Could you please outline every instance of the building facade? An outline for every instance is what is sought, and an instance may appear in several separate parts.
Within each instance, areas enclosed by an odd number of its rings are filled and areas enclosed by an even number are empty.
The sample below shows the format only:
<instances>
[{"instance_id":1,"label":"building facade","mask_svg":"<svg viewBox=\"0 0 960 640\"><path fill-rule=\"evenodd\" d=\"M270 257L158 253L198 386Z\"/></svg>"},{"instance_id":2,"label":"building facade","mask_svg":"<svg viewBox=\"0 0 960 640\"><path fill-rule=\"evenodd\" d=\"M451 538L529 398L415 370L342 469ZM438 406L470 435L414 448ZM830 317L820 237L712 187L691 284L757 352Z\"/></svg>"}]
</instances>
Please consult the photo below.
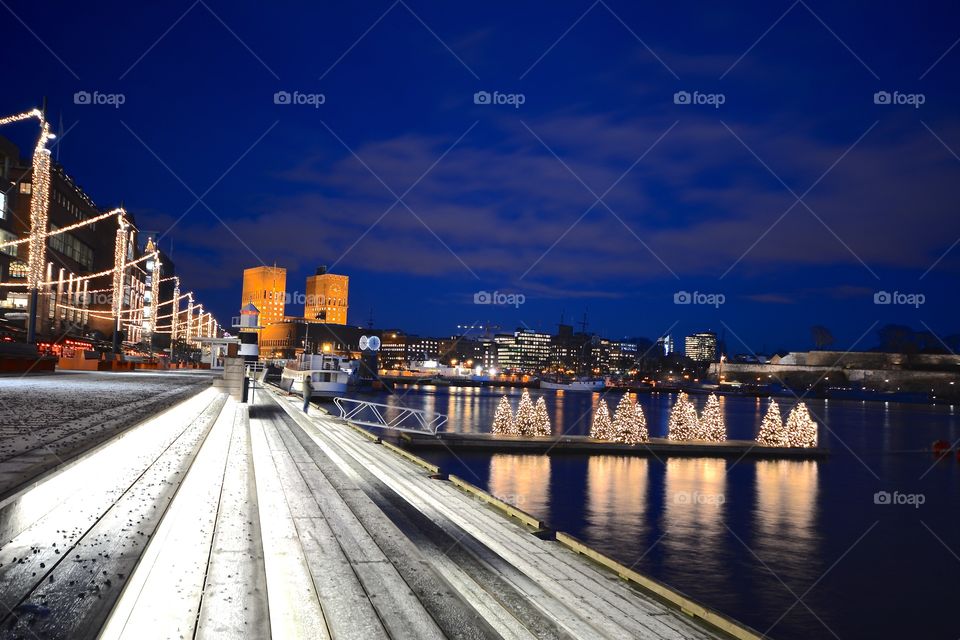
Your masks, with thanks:
<instances>
[{"instance_id":1,"label":"building facade","mask_svg":"<svg viewBox=\"0 0 960 640\"><path fill-rule=\"evenodd\" d=\"M717 358L717 337L715 333L710 331L696 333L685 338L685 355L692 360L700 362L714 362Z\"/></svg>"},{"instance_id":2,"label":"building facade","mask_svg":"<svg viewBox=\"0 0 960 640\"><path fill-rule=\"evenodd\" d=\"M309 320L318 320L330 324L347 325L349 276L329 273L324 265L316 270L315 275L308 277L306 281L306 297L304 307L304 317Z\"/></svg>"},{"instance_id":3,"label":"building facade","mask_svg":"<svg viewBox=\"0 0 960 640\"><path fill-rule=\"evenodd\" d=\"M272 266L260 266L243 270L242 298L240 307L252 302L260 311L259 320L261 326L267 326L273 323L282 321L285 316L286 288L286 268Z\"/></svg>"}]
</instances>

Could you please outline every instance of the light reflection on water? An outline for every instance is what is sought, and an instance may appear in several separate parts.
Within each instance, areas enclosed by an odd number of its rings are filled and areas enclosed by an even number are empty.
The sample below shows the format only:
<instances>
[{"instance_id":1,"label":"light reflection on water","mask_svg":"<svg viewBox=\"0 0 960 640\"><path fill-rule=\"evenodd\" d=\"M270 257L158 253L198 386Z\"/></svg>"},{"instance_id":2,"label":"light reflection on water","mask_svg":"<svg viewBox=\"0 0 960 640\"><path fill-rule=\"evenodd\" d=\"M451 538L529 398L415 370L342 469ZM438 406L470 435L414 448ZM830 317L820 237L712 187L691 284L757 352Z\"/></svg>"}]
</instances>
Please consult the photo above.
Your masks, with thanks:
<instances>
[{"instance_id":1,"label":"light reflection on water","mask_svg":"<svg viewBox=\"0 0 960 640\"><path fill-rule=\"evenodd\" d=\"M924 451L935 439L960 440L960 420L955 407L809 400L810 413L821 423L821 443L832 451L830 457L821 461L704 459L557 454L552 456L430 452L422 454L446 470L467 479L625 563L761 631L781 640L817 637L866 638L957 638L960 634L950 616L929 616L930 611L948 611L959 600L960 542L960 465L953 457L936 462ZM520 389L423 388L368 399L447 413L452 431L488 432L500 396L506 393L516 407ZM545 396L554 433L586 434L600 394L531 391L534 397ZM752 439L768 405L766 398L722 397L721 404L731 439ZM639 394L653 436L664 435L674 394ZM923 509L875 505L875 491L923 492L927 502ZM778 399L784 418L795 402ZM609 393L606 398L612 411L621 394ZM706 398L693 395L692 399L700 411ZM896 602L898 606L876 607L880 601Z\"/></svg>"}]
</instances>

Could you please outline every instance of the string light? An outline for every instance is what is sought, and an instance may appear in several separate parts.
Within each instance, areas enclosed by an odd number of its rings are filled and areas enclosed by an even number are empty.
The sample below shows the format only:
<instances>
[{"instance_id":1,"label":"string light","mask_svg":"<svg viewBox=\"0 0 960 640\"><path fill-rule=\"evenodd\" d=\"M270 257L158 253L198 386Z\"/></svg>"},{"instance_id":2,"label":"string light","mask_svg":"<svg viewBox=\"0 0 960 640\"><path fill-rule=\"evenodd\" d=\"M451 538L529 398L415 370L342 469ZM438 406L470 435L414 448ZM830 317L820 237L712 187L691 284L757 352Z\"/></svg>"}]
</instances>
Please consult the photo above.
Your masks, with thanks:
<instances>
[{"instance_id":1,"label":"string light","mask_svg":"<svg viewBox=\"0 0 960 640\"><path fill-rule=\"evenodd\" d=\"M516 414L514 424L514 431L517 435L528 436L534 434L535 420L535 409L528 389L524 388L521 397Z\"/></svg>"},{"instance_id":2,"label":"string light","mask_svg":"<svg viewBox=\"0 0 960 640\"><path fill-rule=\"evenodd\" d=\"M508 399L504 394L498 404L494 417L491 429L492 433L500 435L512 435L514 431L514 421L512 409Z\"/></svg>"},{"instance_id":3,"label":"string light","mask_svg":"<svg viewBox=\"0 0 960 640\"><path fill-rule=\"evenodd\" d=\"M699 422L701 439L713 442L721 442L726 440L727 435L724 417L719 399L716 394L710 394L708 398Z\"/></svg>"},{"instance_id":4,"label":"string light","mask_svg":"<svg viewBox=\"0 0 960 640\"><path fill-rule=\"evenodd\" d=\"M648 440L645 418L641 407L628 394L624 394L621 398L615 411L612 426L612 440L623 443L634 444Z\"/></svg>"},{"instance_id":5,"label":"string light","mask_svg":"<svg viewBox=\"0 0 960 640\"><path fill-rule=\"evenodd\" d=\"M783 424L779 408L775 400L771 399L766 414L763 419L756 440L759 444L767 446L789 446L789 441L788 434Z\"/></svg>"},{"instance_id":6,"label":"string light","mask_svg":"<svg viewBox=\"0 0 960 640\"><path fill-rule=\"evenodd\" d=\"M534 417L534 426L532 435L538 437L550 437L552 433L549 416L547 411L546 402L542 396L536 402Z\"/></svg>"},{"instance_id":7,"label":"string light","mask_svg":"<svg viewBox=\"0 0 960 640\"><path fill-rule=\"evenodd\" d=\"M594 415L591 427L591 438L603 440L609 440L613 438L613 426L611 421L608 407L605 399L601 399L598 404L597 408Z\"/></svg>"},{"instance_id":8,"label":"string light","mask_svg":"<svg viewBox=\"0 0 960 640\"><path fill-rule=\"evenodd\" d=\"M47 141L55 137L50 132L48 123L42 119L41 132L33 155L33 183L31 189L30 215L31 225L29 240L28 265L28 289L35 290L41 286L45 264L46 245L45 238L47 230L50 194L50 178L51 156L50 150L46 148Z\"/></svg>"},{"instance_id":9,"label":"string light","mask_svg":"<svg viewBox=\"0 0 960 640\"><path fill-rule=\"evenodd\" d=\"M110 211L74 224L54 229L42 234L44 238L48 239L55 236L89 225L93 224L117 214L122 209L115 209ZM3 243L0 243L0 249L22 244L30 241L29 237Z\"/></svg>"},{"instance_id":10,"label":"string light","mask_svg":"<svg viewBox=\"0 0 960 640\"><path fill-rule=\"evenodd\" d=\"M790 447L811 448L817 447L818 442L818 425L810 416L809 412L805 404L800 401L791 411L788 417L785 429L786 429L788 442Z\"/></svg>"},{"instance_id":11,"label":"string light","mask_svg":"<svg viewBox=\"0 0 960 640\"><path fill-rule=\"evenodd\" d=\"M126 252L127 233L126 232L127 224L122 214L118 214L118 226L115 237L115 258L113 271L113 289L112 310L114 316L119 316L121 310L122 310Z\"/></svg>"},{"instance_id":12,"label":"string light","mask_svg":"<svg viewBox=\"0 0 960 640\"><path fill-rule=\"evenodd\" d=\"M681 392L678 396L676 402L672 408L668 423L668 439L675 441L683 441L695 439L699 426L699 421L695 407L689 400L686 393Z\"/></svg>"}]
</instances>

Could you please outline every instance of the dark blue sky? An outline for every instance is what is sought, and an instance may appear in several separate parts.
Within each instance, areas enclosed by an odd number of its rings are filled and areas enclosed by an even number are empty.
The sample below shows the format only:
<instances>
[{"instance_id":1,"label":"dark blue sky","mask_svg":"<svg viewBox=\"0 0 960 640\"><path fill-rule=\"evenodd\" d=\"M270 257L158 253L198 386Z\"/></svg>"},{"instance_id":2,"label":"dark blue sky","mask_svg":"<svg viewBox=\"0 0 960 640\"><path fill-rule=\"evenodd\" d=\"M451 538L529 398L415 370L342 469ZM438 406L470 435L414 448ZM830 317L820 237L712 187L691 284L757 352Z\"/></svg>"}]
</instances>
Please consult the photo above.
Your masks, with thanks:
<instances>
[{"instance_id":1,"label":"dark blue sky","mask_svg":"<svg viewBox=\"0 0 960 640\"><path fill-rule=\"evenodd\" d=\"M351 322L365 323L372 307L376 324L442 336L477 321L548 329L589 309L590 328L613 337L713 329L725 334L731 351L809 348L811 324L829 326L841 347L873 347L876 326L896 321L943 335L959 331L956 280L960 262L960 222L960 96L958 92L960 13L953 3L742 3L534 2L203 3L41 3L4 1L2 39L8 61L1 103L5 114L31 107L47 95L51 120L64 119L60 160L103 208L124 201L143 229L163 233L182 277L225 320L239 307L241 268L275 261L289 269L288 289L301 292L303 278L321 263L351 276ZM522 293L521 307L474 305L476 291ZM925 295L922 306L873 304L877 291ZM677 291L724 295L722 306L673 304ZM73 103L77 91L124 95L121 107ZM473 104L477 91L523 94L523 105ZM277 91L324 95L324 105L273 103ZM677 91L723 95L723 104L674 104ZM921 93L924 104L874 104L878 90L902 100ZM0 131L28 148L33 131L25 126Z\"/></svg>"}]
</instances>

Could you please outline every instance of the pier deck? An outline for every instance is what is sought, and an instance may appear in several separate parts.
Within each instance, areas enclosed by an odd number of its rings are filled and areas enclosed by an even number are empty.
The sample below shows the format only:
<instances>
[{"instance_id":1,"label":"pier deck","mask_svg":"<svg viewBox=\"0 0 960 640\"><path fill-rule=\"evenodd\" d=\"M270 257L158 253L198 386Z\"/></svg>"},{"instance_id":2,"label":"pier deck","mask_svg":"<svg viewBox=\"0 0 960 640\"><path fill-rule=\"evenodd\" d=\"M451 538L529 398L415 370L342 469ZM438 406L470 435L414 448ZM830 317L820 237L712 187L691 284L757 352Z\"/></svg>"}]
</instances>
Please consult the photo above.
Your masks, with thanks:
<instances>
[{"instance_id":1,"label":"pier deck","mask_svg":"<svg viewBox=\"0 0 960 640\"><path fill-rule=\"evenodd\" d=\"M829 455L826 448L799 448L762 446L751 440L732 440L714 443L706 442L680 442L659 438L651 438L649 442L634 445L598 440L586 436L530 437L496 435L488 433L471 433L439 432L435 434L383 431L411 450L421 450L438 449L452 451L469 451L493 453L609 454L615 455L771 458L785 458L798 459L821 458Z\"/></svg>"},{"instance_id":2,"label":"pier deck","mask_svg":"<svg viewBox=\"0 0 960 640\"><path fill-rule=\"evenodd\" d=\"M465 484L432 478L428 471L345 424L314 411L304 417L295 399L258 392L254 406L241 405L210 388L123 434L33 488L1 509L0 586L0 637L79 638L638 638L661 639L715 638L755 636L732 621L699 609L693 602L684 607L631 584L589 557L591 551L544 537L536 527L492 507L480 491L464 491Z\"/></svg>"}]
</instances>

